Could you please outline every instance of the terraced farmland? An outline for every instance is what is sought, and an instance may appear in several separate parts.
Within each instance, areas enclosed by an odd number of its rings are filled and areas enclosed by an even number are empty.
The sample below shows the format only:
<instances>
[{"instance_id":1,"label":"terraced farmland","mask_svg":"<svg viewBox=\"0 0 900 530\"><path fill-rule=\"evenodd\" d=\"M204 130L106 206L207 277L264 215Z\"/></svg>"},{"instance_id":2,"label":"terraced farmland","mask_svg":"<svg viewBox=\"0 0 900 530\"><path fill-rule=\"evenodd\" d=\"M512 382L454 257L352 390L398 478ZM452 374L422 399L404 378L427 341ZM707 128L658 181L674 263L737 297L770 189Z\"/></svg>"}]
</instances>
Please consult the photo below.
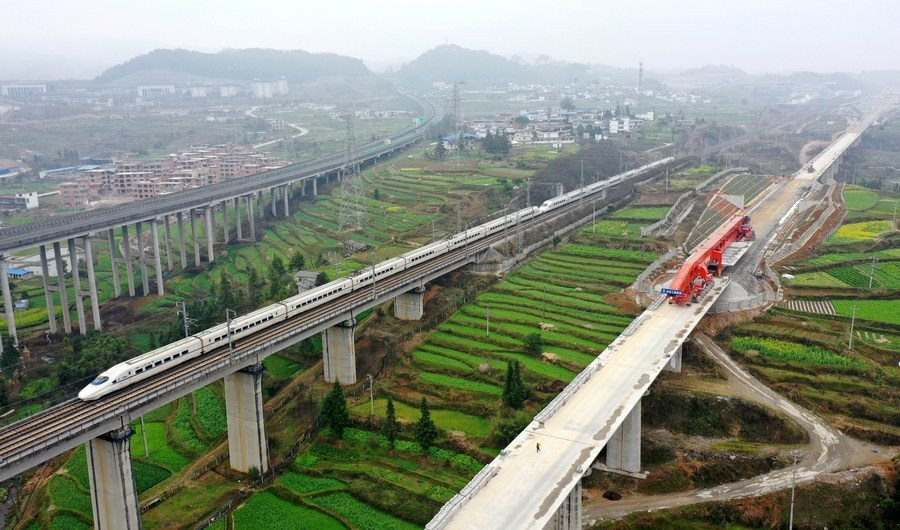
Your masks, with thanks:
<instances>
[{"instance_id":1,"label":"terraced farmland","mask_svg":"<svg viewBox=\"0 0 900 530\"><path fill-rule=\"evenodd\" d=\"M519 268L503 281L478 296L439 326L413 351L408 363L396 376L397 382L433 397L441 407L458 408L459 403L481 403L492 408L496 406L502 387L507 361L519 361L526 380L536 385L558 385L569 381L598 355L633 319L606 301L609 295L629 285L657 255L653 252L645 251L639 242L628 236L595 235L590 225L569 243L547 252ZM527 352L523 345L527 336L540 334L542 342L540 352ZM471 436L479 437L485 434L461 429ZM405 390L398 390L397 395L402 397Z\"/></svg>"}]
</instances>

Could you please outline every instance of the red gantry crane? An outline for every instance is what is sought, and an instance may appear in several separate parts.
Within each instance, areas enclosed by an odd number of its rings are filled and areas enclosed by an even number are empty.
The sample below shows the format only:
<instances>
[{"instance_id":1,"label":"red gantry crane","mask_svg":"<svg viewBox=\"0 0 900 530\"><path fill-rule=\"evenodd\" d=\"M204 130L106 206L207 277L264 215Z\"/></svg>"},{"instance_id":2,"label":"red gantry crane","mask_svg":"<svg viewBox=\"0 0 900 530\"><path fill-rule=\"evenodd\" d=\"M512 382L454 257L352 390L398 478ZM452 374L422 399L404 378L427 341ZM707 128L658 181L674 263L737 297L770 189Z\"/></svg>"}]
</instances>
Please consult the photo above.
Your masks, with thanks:
<instances>
[{"instance_id":1,"label":"red gantry crane","mask_svg":"<svg viewBox=\"0 0 900 530\"><path fill-rule=\"evenodd\" d=\"M727 222L705 240L695 252L687 258L667 288L661 290L668 298L670 303L688 305L692 302L697 302L705 288L711 284L713 275L721 275L723 267L723 253L728 246L735 242L752 240L754 235L749 216L735 216Z\"/></svg>"}]
</instances>

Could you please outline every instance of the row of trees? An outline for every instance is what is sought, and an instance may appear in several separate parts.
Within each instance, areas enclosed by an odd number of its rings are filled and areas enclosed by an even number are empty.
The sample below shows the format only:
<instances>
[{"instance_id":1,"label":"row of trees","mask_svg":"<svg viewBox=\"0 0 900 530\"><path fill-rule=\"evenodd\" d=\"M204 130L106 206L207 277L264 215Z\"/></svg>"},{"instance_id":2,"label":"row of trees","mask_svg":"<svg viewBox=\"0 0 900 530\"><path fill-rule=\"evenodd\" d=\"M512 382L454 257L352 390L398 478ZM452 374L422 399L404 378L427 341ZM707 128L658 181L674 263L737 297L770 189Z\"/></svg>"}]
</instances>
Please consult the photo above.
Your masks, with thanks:
<instances>
[{"instance_id":1,"label":"row of trees","mask_svg":"<svg viewBox=\"0 0 900 530\"><path fill-rule=\"evenodd\" d=\"M345 395L340 384L335 381L331 390L322 401L319 418L323 425L331 430L336 437L341 438L351 422ZM437 427L431 418L427 399L423 397L420 403L420 417L415 424L413 429L415 441L425 450L432 446L438 435ZM388 397L386 408L385 420L382 429L382 433L388 441L391 449L395 448L400 430L400 426L396 416L395 408L392 398Z\"/></svg>"}]
</instances>

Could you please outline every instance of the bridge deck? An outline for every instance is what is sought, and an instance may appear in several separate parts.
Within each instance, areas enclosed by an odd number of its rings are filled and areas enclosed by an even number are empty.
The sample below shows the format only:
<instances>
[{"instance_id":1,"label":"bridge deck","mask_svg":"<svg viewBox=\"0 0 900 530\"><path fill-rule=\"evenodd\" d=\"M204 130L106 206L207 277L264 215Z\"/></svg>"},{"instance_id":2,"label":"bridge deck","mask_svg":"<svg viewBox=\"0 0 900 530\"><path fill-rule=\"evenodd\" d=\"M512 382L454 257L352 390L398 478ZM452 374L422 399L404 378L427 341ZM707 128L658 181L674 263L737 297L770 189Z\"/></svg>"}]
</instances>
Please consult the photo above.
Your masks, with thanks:
<instances>
[{"instance_id":1,"label":"bridge deck","mask_svg":"<svg viewBox=\"0 0 900 530\"><path fill-rule=\"evenodd\" d=\"M727 285L728 277L715 278L713 286L699 303L689 307L657 303L639 316L629 337L627 330L598 357L585 371L596 370L543 424L535 420L490 466L486 474L496 473L480 489L458 506L458 510L448 515L446 528L461 529L516 528L543 528L563 499L586 472L612 435L676 351ZM541 447L540 453L535 449L538 442Z\"/></svg>"}]
</instances>

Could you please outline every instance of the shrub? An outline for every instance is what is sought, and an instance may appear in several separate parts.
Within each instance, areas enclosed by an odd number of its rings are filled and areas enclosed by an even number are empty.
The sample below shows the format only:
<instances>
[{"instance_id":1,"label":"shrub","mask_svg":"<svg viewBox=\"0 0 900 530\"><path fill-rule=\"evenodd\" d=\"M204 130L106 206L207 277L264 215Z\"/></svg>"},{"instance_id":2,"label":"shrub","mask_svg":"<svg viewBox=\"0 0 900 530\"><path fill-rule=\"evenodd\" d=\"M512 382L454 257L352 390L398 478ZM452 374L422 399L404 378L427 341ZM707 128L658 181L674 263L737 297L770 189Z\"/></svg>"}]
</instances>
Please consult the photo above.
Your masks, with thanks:
<instances>
[{"instance_id":1,"label":"shrub","mask_svg":"<svg viewBox=\"0 0 900 530\"><path fill-rule=\"evenodd\" d=\"M543 339L540 333L531 333L525 337L523 344L525 352L537 355L541 354L544 343Z\"/></svg>"},{"instance_id":2,"label":"shrub","mask_svg":"<svg viewBox=\"0 0 900 530\"><path fill-rule=\"evenodd\" d=\"M428 406L427 399L422 397L420 408L421 416L414 426L415 439L423 449L428 449L433 443L437 436L437 429L433 421L430 416L430 412Z\"/></svg>"}]
</instances>

